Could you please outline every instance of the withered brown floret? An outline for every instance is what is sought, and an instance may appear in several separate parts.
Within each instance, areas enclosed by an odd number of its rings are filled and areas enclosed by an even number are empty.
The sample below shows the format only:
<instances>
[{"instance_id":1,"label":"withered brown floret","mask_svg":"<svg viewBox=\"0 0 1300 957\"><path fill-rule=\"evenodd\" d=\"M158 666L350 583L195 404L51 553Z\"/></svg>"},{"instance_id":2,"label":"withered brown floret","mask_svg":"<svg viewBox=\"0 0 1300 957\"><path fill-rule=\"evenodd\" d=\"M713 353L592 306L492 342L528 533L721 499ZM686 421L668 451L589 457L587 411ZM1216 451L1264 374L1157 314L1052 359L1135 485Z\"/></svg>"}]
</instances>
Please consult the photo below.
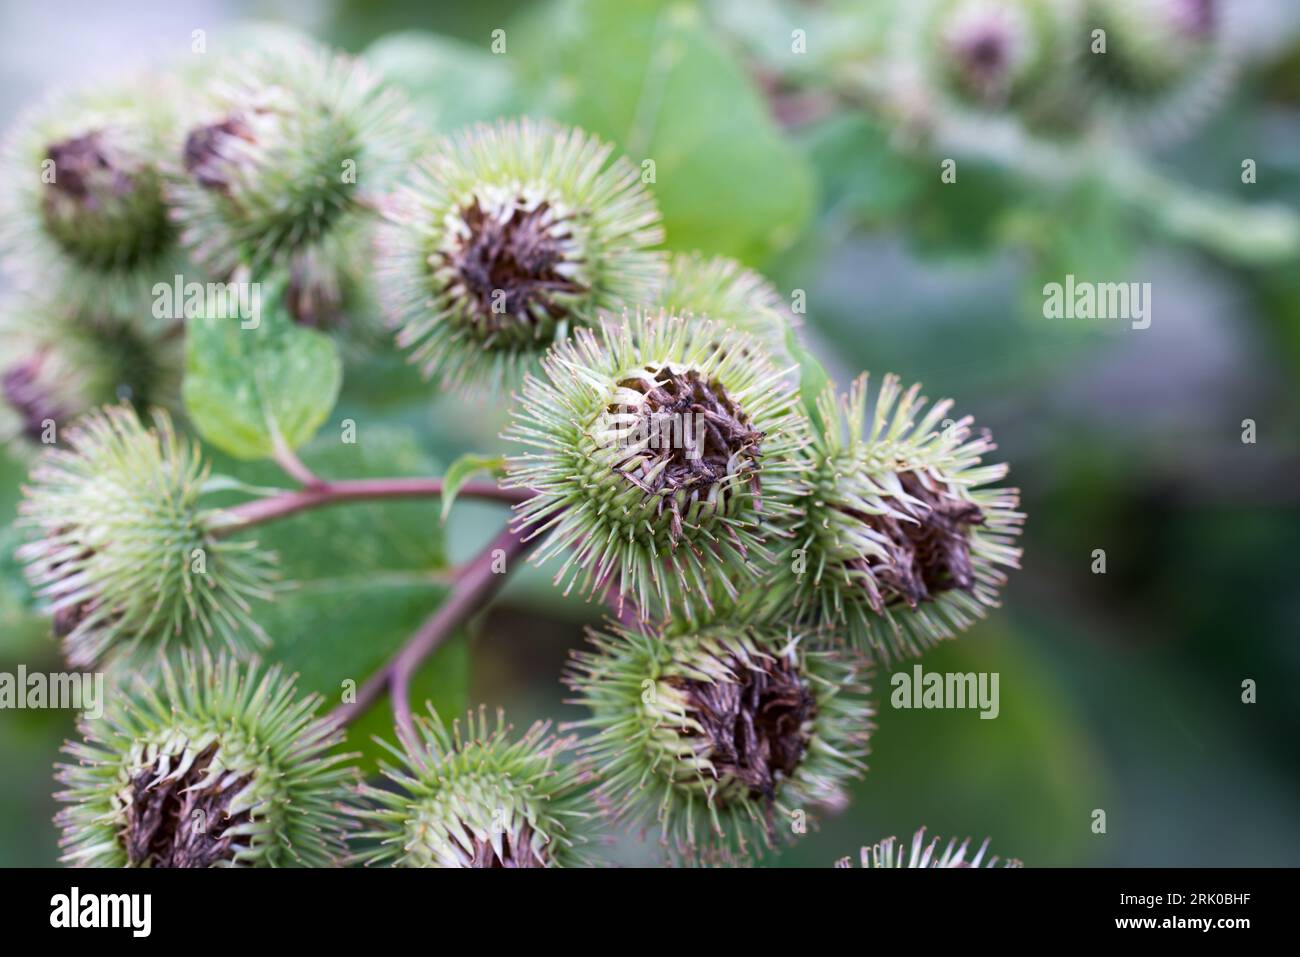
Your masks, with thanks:
<instances>
[{"instance_id":1,"label":"withered brown floret","mask_svg":"<svg viewBox=\"0 0 1300 957\"><path fill-rule=\"evenodd\" d=\"M864 556L849 562L849 566L872 571L864 582L879 581L883 588L870 596L873 609L880 612L884 605L902 602L913 608L941 592L952 589L970 590L976 584L970 551L970 528L984 523L984 513L976 504L958 497L941 483L927 482L913 471L901 471L897 475L906 494L921 504L910 506L911 520L851 511L851 515L880 534L889 557L883 561L874 556Z\"/></svg>"},{"instance_id":2,"label":"withered brown floret","mask_svg":"<svg viewBox=\"0 0 1300 957\"><path fill-rule=\"evenodd\" d=\"M684 491L706 495L712 486L735 472L748 471L747 481L759 508L761 488L758 464L764 434L752 427L748 417L717 380L707 378L694 369L678 370L647 365L643 374L621 380L618 387L642 392L643 398L634 411L640 417L631 434L649 441L633 443L626 457L615 463L614 469L649 496L659 496L658 513L671 512L671 534L675 541L682 534L681 509L676 493Z\"/></svg>"},{"instance_id":3,"label":"withered brown floret","mask_svg":"<svg viewBox=\"0 0 1300 957\"><path fill-rule=\"evenodd\" d=\"M571 228L565 218L555 216L549 203L543 201L530 205L521 197L505 219L484 210L477 199L459 211L466 232L452 251L437 254L454 272L472 303L471 320L486 338L516 324L530 329L540 321L539 313L558 320L568 314L564 304L556 299L556 293L573 294L585 289L558 269L566 260L566 243L571 237Z\"/></svg>"},{"instance_id":4,"label":"withered brown floret","mask_svg":"<svg viewBox=\"0 0 1300 957\"><path fill-rule=\"evenodd\" d=\"M131 802L126 811L126 824L123 841L130 864L170 868L204 868L233 860L240 847L240 840L231 829L250 820L248 811L229 814L230 802L251 779L250 775L239 775L233 772L210 776L210 766L218 750L214 743L197 756L187 771L177 776L168 775L155 764L137 770L131 780Z\"/></svg>"},{"instance_id":5,"label":"withered brown floret","mask_svg":"<svg viewBox=\"0 0 1300 957\"><path fill-rule=\"evenodd\" d=\"M809 743L808 728L816 713L815 698L790 658L766 659L738 669L738 682L713 682L676 678L668 682L684 690L695 719L701 724L710 743L709 758L720 777L730 775L748 787L751 797L772 800L778 774L793 775Z\"/></svg>"}]
</instances>

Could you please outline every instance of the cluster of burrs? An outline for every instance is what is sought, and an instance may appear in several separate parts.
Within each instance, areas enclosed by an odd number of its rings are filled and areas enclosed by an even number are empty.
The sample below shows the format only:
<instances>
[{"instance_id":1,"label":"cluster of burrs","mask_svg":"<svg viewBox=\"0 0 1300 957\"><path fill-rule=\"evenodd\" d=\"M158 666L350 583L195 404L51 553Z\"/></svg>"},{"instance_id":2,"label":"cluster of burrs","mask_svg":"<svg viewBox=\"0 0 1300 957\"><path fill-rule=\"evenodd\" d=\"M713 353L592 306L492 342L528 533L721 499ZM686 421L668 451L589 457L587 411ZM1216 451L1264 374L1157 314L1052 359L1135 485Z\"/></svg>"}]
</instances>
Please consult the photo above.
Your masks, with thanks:
<instances>
[{"instance_id":1,"label":"cluster of burrs","mask_svg":"<svg viewBox=\"0 0 1300 957\"><path fill-rule=\"evenodd\" d=\"M1014 117L1029 133L1049 139L1075 138L1102 121L1120 118L1132 133L1183 127L1221 98L1232 63L1228 5L1215 0L930 0L916 5L899 5L896 46L906 75L927 110L940 114Z\"/></svg>"},{"instance_id":2,"label":"cluster of burrs","mask_svg":"<svg viewBox=\"0 0 1300 957\"><path fill-rule=\"evenodd\" d=\"M261 634L256 603L270 598L274 558L232 534L230 514L202 502L212 487L202 455L164 411L145 418L125 403L83 414L36 463L21 511L31 539L19 553L72 663L85 667L122 656L162 682L141 681L103 721L87 721L62 774L66 857L72 863L153 866L366 862L420 866L532 867L585 861L599 819L658 830L673 855L729 861L804 831L819 809L842 807L864 766L872 724L870 668L959 633L996 605L1023 518L989 436L887 375L872 392L864 374L842 397L798 343L793 313L770 282L733 260L666 253L659 210L638 168L595 137L542 120L503 121L439 139L408 135L402 99L355 60L282 38L239 62L159 86L159 96L117 91L26 120L11 142L18 244L62 277L64 339L41 341L3 376L4 393L29 436L122 392L117 373L78 378L69 345L135 337L135 405L156 404L175 367L167 345L186 333L175 317L127 322L152 284L191 268L219 280L278 277L294 320L338 331L372 281L398 341L429 378L468 389L516 387L505 484L523 498L513 523L564 588L609 602L618 622L593 633L564 678L590 716L558 736L539 724L518 738L480 715L448 727L433 714L404 735L387 786L343 794L351 774L335 747L342 731L279 675L246 663ZM1012 93L983 34L966 22L947 42L979 61L961 68L978 87ZM55 174L47 183L29 176L47 158ZM24 299L30 316L51 306Z\"/></svg>"}]
</instances>

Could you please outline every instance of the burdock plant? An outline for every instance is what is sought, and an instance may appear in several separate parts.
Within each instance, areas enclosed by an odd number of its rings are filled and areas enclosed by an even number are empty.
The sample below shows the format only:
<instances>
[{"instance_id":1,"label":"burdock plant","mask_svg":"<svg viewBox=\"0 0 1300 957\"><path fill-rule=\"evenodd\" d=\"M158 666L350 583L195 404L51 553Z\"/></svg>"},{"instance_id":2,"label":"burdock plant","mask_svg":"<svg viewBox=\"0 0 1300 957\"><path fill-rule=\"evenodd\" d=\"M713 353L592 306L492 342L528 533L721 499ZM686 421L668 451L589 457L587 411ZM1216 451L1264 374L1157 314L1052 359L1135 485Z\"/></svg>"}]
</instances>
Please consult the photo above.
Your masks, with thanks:
<instances>
[{"instance_id":1,"label":"burdock plant","mask_svg":"<svg viewBox=\"0 0 1300 957\"><path fill-rule=\"evenodd\" d=\"M47 296L12 296L0 306L0 331L11 351L0 371L0 442L21 434L33 443L51 444L58 440L61 428L101 404L127 400L138 407L175 405L179 395L183 340L177 327L125 318L91 308L71 309Z\"/></svg>"},{"instance_id":2,"label":"burdock plant","mask_svg":"<svg viewBox=\"0 0 1300 957\"><path fill-rule=\"evenodd\" d=\"M894 837L886 838L876 844L860 848L859 860L862 868L958 869L987 867L1019 868L1023 865L1016 859L1003 860L996 856L985 857L990 842L987 837L971 857L967 857L970 850L970 838L965 839L958 843L954 838L939 852L940 839L937 835L926 842L924 826L913 835L910 847ZM846 856L836 862L836 868L852 868L852 859Z\"/></svg>"},{"instance_id":3,"label":"burdock plant","mask_svg":"<svg viewBox=\"0 0 1300 957\"><path fill-rule=\"evenodd\" d=\"M672 315L691 315L715 321L751 336L777 357L782 355L786 337L796 317L773 284L758 273L727 257L706 257L696 253L671 256L666 282L659 302Z\"/></svg>"},{"instance_id":4,"label":"burdock plant","mask_svg":"<svg viewBox=\"0 0 1300 957\"><path fill-rule=\"evenodd\" d=\"M1179 133L1205 116L1225 97L1235 65L1235 52L1229 29L1230 5L1214 0L1084 0L1081 22L1088 35L1079 36L1079 48L1087 51L1080 57L1081 89L1138 134L1162 136Z\"/></svg>"},{"instance_id":5,"label":"burdock plant","mask_svg":"<svg viewBox=\"0 0 1300 957\"><path fill-rule=\"evenodd\" d=\"M141 76L89 89L64 91L51 96L21 116L7 136L0 158L5 189L0 191L0 245L4 247L6 270L18 285L38 293L54 289L71 310L89 306L118 315L145 314L154 280L184 270L175 230L169 220L161 167L167 136L176 123L176 84L166 78Z\"/></svg>"},{"instance_id":6,"label":"burdock plant","mask_svg":"<svg viewBox=\"0 0 1300 957\"><path fill-rule=\"evenodd\" d=\"M603 823L658 834L674 862L727 862L785 844L846 803L873 734L870 667L963 630L997 602L1022 519L988 437L887 375L872 402L863 377L842 402L796 336L796 317L771 281L732 258L670 253L649 177L600 138L547 120L511 119L420 142L400 98L358 61L278 33L158 85L159 96L111 91L57 102L15 133L10 150L10 267L51 287L15 300L7 325L3 392L17 428L42 444L21 499L19 559L71 666L136 672L100 720L86 717L60 771L64 860L96 866L369 865L522 868L587 864ZM402 589L443 588L418 629L323 719L282 674L248 661L257 646L287 640L325 667L336 644L311 645L330 605L287 638L264 632L275 559L245 535L256 526L349 502L474 498L514 506L511 519L476 557L445 574L400 576ZM344 365L330 336L207 301L188 320L156 315L145 298L184 271L182 247L195 259L206 301L261 283L304 325L365 318L372 280L401 346L428 378L512 394L507 456L465 455L440 476L323 475L309 446L334 409ZM586 715L556 735L544 721L517 734L481 711L448 726L436 712L413 719L410 688L422 661L469 622L526 558L555 566L556 585L608 604L610 615L563 676ZM945 2L955 82L978 101L1018 100L1041 72L1040 3ZM335 747L343 728L387 697L399 736L381 782L355 783ZM212 474L191 431L231 455L266 459L283 472L283 488ZM346 550L347 577L363 583L388 539ZM917 862L983 863L962 846L913 850ZM170 404L183 342L185 419L152 407ZM371 427L343 418L342 444L371 445ZM314 565L320 530L281 549ZM382 356L351 355L347 371L385 369ZM172 88L191 92L183 123L167 106ZM655 138L665 164L695 143ZM372 397L352 389L346 402L373 411ZM872 860L903 861L891 842Z\"/></svg>"},{"instance_id":7,"label":"burdock plant","mask_svg":"<svg viewBox=\"0 0 1300 957\"><path fill-rule=\"evenodd\" d=\"M1038 94L1062 63L1070 59L1068 20L1073 4L1047 0L944 0L934 5L927 28L928 58L944 90L965 105L984 108L1016 108Z\"/></svg>"},{"instance_id":8,"label":"burdock plant","mask_svg":"<svg viewBox=\"0 0 1300 957\"><path fill-rule=\"evenodd\" d=\"M536 723L515 741L500 712L493 726L482 709L467 716L464 728L457 720L449 730L431 709L429 717L414 719L419 738L402 748L387 747L400 760L400 767L386 766L384 774L398 790L363 786L354 813L365 825L356 838L374 845L357 850L357 861L413 867L525 868L577 865L587 860L593 815L586 798L586 773L569 758L574 738L552 736L546 723Z\"/></svg>"},{"instance_id":9,"label":"burdock plant","mask_svg":"<svg viewBox=\"0 0 1300 957\"><path fill-rule=\"evenodd\" d=\"M129 406L116 406L85 416L64 433L65 446L47 449L33 470L19 514L31 537L17 552L38 595L53 616L53 626L71 665L92 666L109 654L152 656L174 640L184 645L216 645L242 651L266 637L251 615L251 600L269 597L270 558L251 542L222 539L213 534L217 513L200 505L208 470L193 444L178 436L167 413L155 413L153 428L147 428Z\"/></svg>"},{"instance_id":10,"label":"burdock plant","mask_svg":"<svg viewBox=\"0 0 1300 957\"><path fill-rule=\"evenodd\" d=\"M393 184L414 146L402 95L386 86L359 60L287 38L269 49L252 52L208 81L193 103L196 117L174 148L168 191L182 242L209 272L226 279L241 265L256 278L275 268L288 275L287 302L296 320L309 325L330 325L340 320L346 294L360 283L376 205Z\"/></svg>"},{"instance_id":11,"label":"burdock plant","mask_svg":"<svg viewBox=\"0 0 1300 957\"><path fill-rule=\"evenodd\" d=\"M574 725L595 731L585 749L601 776L599 798L619 822L657 829L669 848L689 855L744 854L776 843L782 835L802 833L817 810L842 806L847 800L845 785L863 772L872 714L863 662L853 656L813 649L797 633L729 624L694 630L614 630L589 636L595 650L575 652L566 681L592 716Z\"/></svg>"},{"instance_id":12,"label":"burdock plant","mask_svg":"<svg viewBox=\"0 0 1300 957\"><path fill-rule=\"evenodd\" d=\"M708 321L637 313L559 344L543 359L541 374L528 376L509 436L532 449L509 460L507 484L533 492L519 510L517 524L548 536L535 555L537 562L568 552L556 577L588 594L612 590L632 600L643 618L654 600L661 609L707 604L716 586L732 597L772 559L768 544L780 535L780 522L790 514L802 463L797 453L806 436L796 397L782 372L744 336Z\"/></svg>"},{"instance_id":13,"label":"burdock plant","mask_svg":"<svg viewBox=\"0 0 1300 957\"><path fill-rule=\"evenodd\" d=\"M789 586L796 619L826 628L887 661L898 655L914 655L939 640L962 631L996 604L1007 567L1017 567L1021 550L1014 544L1022 522L1017 490L996 486L1009 471L1004 463L985 464L984 457L996 448L987 432L974 432L971 418L951 419L952 402L944 399L927 409L918 384L904 391L897 376L886 376L871 402L865 374L840 401L831 386L819 398L809 455L808 493L801 503L802 517L777 577Z\"/></svg>"},{"instance_id":14,"label":"burdock plant","mask_svg":"<svg viewBox=\"0 0 1300 957\"><path fill-rule=\"evenodd\" d=\"M613 158L613 147L579 130L526 120L477 127L440 141L386 206L387 225L380 231L378 264L387 311L398 328L398 340L424 372L451 384L486 385L515 382L553 344L564 339L571 330L594 325L601 310L620 311L654 302L663 279L663 255L650 249L664 238L659 212L636 167L623 157Z\"/></svg>"},{"instance_id":15,"label":"burdock plant","mask_svg":"<svg viewBox=\"0 0 1300 957\"><path fill-rule=\"evenodd\" d=\"M75 865L116 867L325 866L341 860L346 819L338 808L355 773L345 765L346 755L330 753L341 737L328 723L313 718L319 698L296 696L293 682L274 668L243 667L230 659L185 656L178 669L163 663L161 689L143 679L116 694L104 718L80 721L81 739L64 747L73 763L60 765L57 778L66 789L55 796L68 805L59 814L64 862Z\"/></svg>"},{"instance_id":16,"label":"burdock plant","mask_svg":"<svg viewBox=\"0 0 1300 957\"><path fill-rule=\"evenodd\" d=\"M1222 39L1223 11L1217 0L1084 0L1082 23L1090 35L1080 43L1087 41L1095 30L1104 31L1105 49L1084 58L1088 76L1104 90L1121 100L1146 101L1170 93L1194 77L1205 73Z\"/></svg>"}]
</instances>

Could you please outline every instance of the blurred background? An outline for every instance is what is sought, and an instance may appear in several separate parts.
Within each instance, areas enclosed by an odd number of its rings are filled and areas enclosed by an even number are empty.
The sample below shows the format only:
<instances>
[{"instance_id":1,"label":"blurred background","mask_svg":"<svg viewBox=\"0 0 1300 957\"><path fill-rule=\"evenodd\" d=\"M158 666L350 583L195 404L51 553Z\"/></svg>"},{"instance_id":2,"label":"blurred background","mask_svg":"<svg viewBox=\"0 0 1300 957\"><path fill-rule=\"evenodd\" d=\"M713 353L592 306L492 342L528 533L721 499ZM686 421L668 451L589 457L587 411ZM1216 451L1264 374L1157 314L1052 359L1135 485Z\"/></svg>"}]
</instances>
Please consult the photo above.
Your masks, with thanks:
<instances>
[{"instance_id":1,"label":"blurred background","mask_svg":"<svg viewBox=\"0 0 1300 957\"><path fill-rule=\"evenodd\" d=\"M1033 866L1300 865L1300 73L1300 7L1289 0L1152 0L1120 5L1147 17L1130 23L1105 3L658 1L341 2L6 3L0 11L0 128L53 85L85 83L125 66L190 56L192 30L205 30L211 56L229 53L239 21L280 22L367 57L410 93L423 123L438 131L525 111L579 124L654 162L670 247L734 256L766 273L786 296L806 298L803 332L841 385L862 369L918 380L993 431L1028 511L1023 571L1013 575L1000 612L922 658L926 670L999 672L1002 712L990 722L973 711L895 711L888 703L888 668L880 675L871 767L846 808L767 863L820 867L890 834L991 837L993 851ZM494 507L460 503L444 529L433 503L344 508L277 525L271 540L302 587L270 614L276 657L302 673L305 685L335 696L341 677L363 678L426 614L443 567L476 551L503 520ZM475 703L506 706L514 723L578 717L557 683L567 655L602 610L551 591L548 575L521 573L495 607L424 669L420 690L447 716ZM463 451L497 448L501 414L436 396L394 355L351 356L336 419L356 418L374 474L434 474ZM55 864L51 764L73 721L67 711L0 711L0 865ZM60 658L12 560L12 520L32 451L16 438L0 454L0 671L60 670ZM1151 283L1151 327L1115 320L1045 318L1043 286L1073 276L1083 281ZM1113 54L1129 57L1120 76L1086 63L1093 24L1106 17ZM655 848L624 836L610 854L623 863L654 862ZM357 475L356 461L333 468L323 443L306 458L325 475ZM392 733L381 704L353 737ZM273 480L275 470L218 461L245 476ZM1257 682L1257 703L1243 703L1243 681ZM1094 810L1106 811L1106 833L1093 833Z\"/></svg>"}]
</instances>

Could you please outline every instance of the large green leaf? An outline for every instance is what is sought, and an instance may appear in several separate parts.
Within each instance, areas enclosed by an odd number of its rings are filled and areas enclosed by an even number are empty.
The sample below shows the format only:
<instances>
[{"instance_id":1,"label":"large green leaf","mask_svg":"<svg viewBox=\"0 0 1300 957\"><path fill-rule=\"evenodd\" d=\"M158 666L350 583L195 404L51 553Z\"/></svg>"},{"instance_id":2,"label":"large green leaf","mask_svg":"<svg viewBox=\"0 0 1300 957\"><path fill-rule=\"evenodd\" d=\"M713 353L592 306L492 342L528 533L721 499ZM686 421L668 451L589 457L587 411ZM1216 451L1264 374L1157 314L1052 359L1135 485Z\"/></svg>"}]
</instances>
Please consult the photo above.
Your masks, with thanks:
<instances>
[{"instance_id":1,"label":"large green leaf","mask_svg":"<svg viewBox=\"0 0 1300 957\"><path fill-rule=\"evenodd\" d=\"M187 357L182 396L193 423L207 441L240 459L271 457L280 441L292 450L308 442L332 411L341 384L342 368L334 341L321 333L294 325L279 308L266 308L257 322L209 315L192 318L187 325ZM279 297L274 291L263 299L277 302Z\"/></svg>"},{"instance_id":2,"label":"large green leaf","mask_svg":"<svg viewBox=\"0 0 1300 957\"><path fill-rule=\"evenodd\" d=\"M814 186L810 167L802 155L781 135L758 92L692 3L651 0L554 0L540 9L510 50L519 52L525 87L535 93L539 110L619 143L635 164L654 161L654 189L663 212L669 247L733 256L757 265L794 241L812 210Z\"/></svg>"},{"instance_id":3,"label":"large green leaf","mask_svg":"<svg viewBox=\"0 0 1300 957\"><path fill-rule=\"evenodd\" d=\"M807 130L802 136L821 185L823 208L836 215L848 217L851 222L877 223L906 212L908 208L926 188L926 177L938 177L938 167L926 158L901 152L891 140L888 129L866 114L838 114Z\"/></svg>"},{"instance_id":4,"label":"large green leaf","mask_svg":"<svg viewBox=\"0 0 1300 957\"><path fill-rule=\"evenodd\" d=\"M328 708L340 703L348 681L358 687L385 663L446 595L447 575L438 499L343 504L316 509L251 530L249 535L276 552L286 585L274 602L258 605L255 614L274 642L263 657L298 674L301 689L323 694ZM303 460L321 476L334 479L410 475L434 476L440 471L407 431L364 423L355 445L322 436L302 451ZM462 634L449 642L420 669L411 688L412 706L421 710L427 698L449 719L465 709L469 675L468 646ZM380 701L349 732L349 747L360 749L369 770L378 750L370 738L373 733L393 740L392 719L388 701ZM283 481L269 462L243 463L218 460L217 467L257 486Z\"/></svg>"},{"instance_id":5,"label":"large green leaf","mask_svg":"<svg viewBox=\"0 0 1300 957\"><path fill-rule=\"evenodd\" d=\"M370 675L379 670L445 597L446 587L425 574L392 572L373 574L362 572L302 581L292 593L277 600L267 613L258 615L261 622L274 636L275 646L264 657L269 661L283 663L289 671L299 674L300 689L322 694L326 710L343 702L345 692L359 689ZM411 684L410 699L413 708L422 714L427 700L449 721L466 709L469 678L469 646L464 633L457 634L425 662ZM377 735L392 741L395 737L391 705L386 695L350 727L348 747L361 753L365 770L372 771L380 751L370 737Z\"/></svg>"},{"instance_id":6,"label":"large green leaf","mask_svg":"<svg viewBox=\"0 0 1300 957\"><path fill-rule=\"evenodd\" d=\"M827 818L780 856L783 864L814 867L848 853L856 859L858 848L892 834L906 839L923 824L945 840L972 836L976 845L990 836L992 853L1024 860L1028 866L1059 866L1067 862L1089 861L1106 850L1088 828L1092 808L1118 806L1122 799L1105 758L1062 680L1029 638L1014 629L1003 615L971 630L957 641L943 642L920 659L906 659L879 669L875 677L878 730L873 734L870 770L853 789L853 813ZM978 709L896 709L894 676L912 677L917 666L925 673L997 675L999 716L983 720Z\"/></svg>"},{"instance_id":7,"label":"large green leaf","mask_svg":"<svg viewBox=\"0 0 1300 957\"><path fill-rule=\"evenodd\" d=\"M941 177L941 163L950 157L930 157L931 175L921 178L922 187L908 207L908 237L914 249L924 256L981 261L1002 248L1009 224L1033 200L1026 200L1025 179L1015 171L980 159L957 159L955 182L945 182Z\"/></svg>"},{"instance_id":8,"label":"large green leaf","mask_svg":"<svg viewBox=\"0 0 1300 957\"><path fill-rule=\"evenodd\" d=\"M477 121L487 121L516 112L519 100L512 71L506 57L489 53L487 46L476 47L458 40L423 31L408 31L383 37L365 50L364 57L379 73L406 91L419 117L431 129L445 133Z\"/></svg>"}]
</instances>

